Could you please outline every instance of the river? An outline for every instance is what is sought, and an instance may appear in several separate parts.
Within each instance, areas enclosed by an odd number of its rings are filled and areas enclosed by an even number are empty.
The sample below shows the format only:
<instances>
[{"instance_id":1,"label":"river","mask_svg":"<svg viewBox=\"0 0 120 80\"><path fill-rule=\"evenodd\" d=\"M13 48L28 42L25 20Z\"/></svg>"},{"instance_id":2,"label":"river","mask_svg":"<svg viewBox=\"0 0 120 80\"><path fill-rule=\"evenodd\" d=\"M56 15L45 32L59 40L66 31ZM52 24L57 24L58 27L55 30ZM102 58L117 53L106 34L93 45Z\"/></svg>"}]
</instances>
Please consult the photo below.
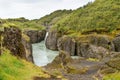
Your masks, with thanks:
<instances>
[{"instance_id":1,"label":"river","mask_svg":"<svg viewBox=\"0 0 120 80\"><path fill-rule=\"evenodd\" d=\"M34 44L32 44L33 52L32 51L33 57L33 58L35 65L39 66L43 66L47 65L47 64L52 62L54 58L58 55L58 51L54 51L47 49L45 45L45 41L42 41L42 42Z\"/></svg>"}]
</instances>

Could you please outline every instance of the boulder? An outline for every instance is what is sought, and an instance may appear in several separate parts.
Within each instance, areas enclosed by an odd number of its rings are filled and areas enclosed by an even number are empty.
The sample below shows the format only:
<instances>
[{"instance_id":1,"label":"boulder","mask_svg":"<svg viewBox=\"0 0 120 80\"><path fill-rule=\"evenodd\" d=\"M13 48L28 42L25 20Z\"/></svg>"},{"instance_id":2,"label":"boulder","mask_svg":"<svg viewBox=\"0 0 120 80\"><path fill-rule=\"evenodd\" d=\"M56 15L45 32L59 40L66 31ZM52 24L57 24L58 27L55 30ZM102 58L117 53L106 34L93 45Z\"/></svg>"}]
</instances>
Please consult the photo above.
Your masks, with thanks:
<instances>
[{"instance_id":1,"label":"boulder","mask_svg":"<svg viewBox=\"0 0 120 80\"><path fill-rule=\"evenodd\" d=\"M53 68L51 67L55 68L53 67L57 68L60 68L66 66L67 64L72 62L72 59L70 55L68 55L70 54L64 51L60 51L58 56L56 56L54 60L53 59L52 63L50 63L46 66L50 68L50 67Z\"/></svg>"},{"instance_id":2,"label":"boulder","mask_svg":"<svg viewBox=\"0 0 120 80\"><path fill-rule=\"evenodd\" d=\"M75 44L76 46L75 40L70 37L66 36L62 36L64 37L59 38L57 44L58 50L60 51L61 50L65 51L71 55L72 56L76 55L75 54Z\"/></svg>"},{"instance_id":3,"label":"boulder","mask_svg":"<svg viewBox=\"0 0 120 80\"><path fill-rule=\"evenodd\" d=\"M57 45L58 38L62 37L61 36L61 33L58 33L58 32L54 30L55 31L49 31L48 35L46 39L46 42L45 43L47 48L53 50L58 50Z\"/></svg>"}]
</instances>

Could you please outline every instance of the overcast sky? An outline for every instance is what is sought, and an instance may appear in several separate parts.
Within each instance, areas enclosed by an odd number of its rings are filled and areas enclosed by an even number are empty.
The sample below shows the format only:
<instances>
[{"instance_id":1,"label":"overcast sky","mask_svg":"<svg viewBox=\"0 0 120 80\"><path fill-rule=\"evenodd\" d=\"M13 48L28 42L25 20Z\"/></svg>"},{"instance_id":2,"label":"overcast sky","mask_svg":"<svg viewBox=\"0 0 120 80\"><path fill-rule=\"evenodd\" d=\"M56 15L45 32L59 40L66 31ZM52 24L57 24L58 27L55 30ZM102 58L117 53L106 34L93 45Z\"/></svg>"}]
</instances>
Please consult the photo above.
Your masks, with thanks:
<instances>
[{"instance_id":1,"label":"overcast sky","mask_svg":"<svg viewBox=\"0 0 120 80\"><path fill-rule=\"evenodd\" d=\"M56 10L61 9L74 9L79 8L79 7L84 5L91 1L95 1L93 0L0 0L0 18L11 18L24 17L28 19L37 19Z\"/></svg>"}]
</instances>

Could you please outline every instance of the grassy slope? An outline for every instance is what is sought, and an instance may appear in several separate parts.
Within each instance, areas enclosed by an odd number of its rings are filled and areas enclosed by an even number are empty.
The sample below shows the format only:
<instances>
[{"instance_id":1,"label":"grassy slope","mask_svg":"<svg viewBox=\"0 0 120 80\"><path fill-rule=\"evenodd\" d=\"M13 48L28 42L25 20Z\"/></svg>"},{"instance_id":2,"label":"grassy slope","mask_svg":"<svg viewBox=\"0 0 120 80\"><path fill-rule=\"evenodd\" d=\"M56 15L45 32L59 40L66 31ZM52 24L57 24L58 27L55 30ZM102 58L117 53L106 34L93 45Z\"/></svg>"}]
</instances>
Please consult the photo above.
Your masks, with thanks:
<instances>
[{"instance_id":1,"label":"grassy slope","mask_svg":"<svg viewBox=\"0 0 120 80\"><path fill-rule=\"evenodd\" d=\"M119 24L120 20L120 0L97 0L93 3L90 3L87 5L74 11L70 15L65 18L60 20L54 27L58 29L60 31L65 31L65 32L69 30L74 30L76 32L83 32L93 30L108 30L106 31L110 32L117 29L118 28L120 28L120 22Z\"/></svg>"},{"instance_id":2,"label":"grassy slope","mask_svg":"<svg viewBox=\"0 0 120 80\"><path fill-rule=\"evenodd\" d=\"M4 27L14 26L18 27L22 30L28 29L37 30L43 30L46 28L44 26L40 25L41 24L34 22L36 21L30 20L28 20L24 18L15 18L13 19L0 19L0 23L1 21L0 25L0 29L2 29Z\"/></svg>"},{"instance_id":3,"label":"grassy slope","mask_svg":"<svg viewBox=\"0 0 120 80\"><path fill-rule=\"evenodd\" d=\"M0 57L0 80L32 80L33 78L33 76L43 77L47 77L45 78L49 77L49 75L44 73L41 68L35 66L31 63L28 63L28 62L24 60L18 59L14 56L13 57L7 49L5 52L4 50L4 52Z\"/></svg>"},{"instance_id":4,"label":"grassy slope","mask_svg":"<svg viewBox=\"0 0 120 80\"><path fill-rule=\"evenodd\" d=\"M55 11L52 13L41 18L37 20L36 19L37 23L38 23L45 26L49 25L53 25L61 19L63 18L72 12L72 10L58 10L56 11Z\"/></svg>"},{"instance_id":5,"label":"grassy slope","mask_svg":"<svg viewBox=\"0 0 120 80\"><path fill-rule=\"evenodd\" d=\"M106 77L105 75L103 80L120 80L120 72L116 72L116 73L106 75Z\"/></svg>"}]
</instances>

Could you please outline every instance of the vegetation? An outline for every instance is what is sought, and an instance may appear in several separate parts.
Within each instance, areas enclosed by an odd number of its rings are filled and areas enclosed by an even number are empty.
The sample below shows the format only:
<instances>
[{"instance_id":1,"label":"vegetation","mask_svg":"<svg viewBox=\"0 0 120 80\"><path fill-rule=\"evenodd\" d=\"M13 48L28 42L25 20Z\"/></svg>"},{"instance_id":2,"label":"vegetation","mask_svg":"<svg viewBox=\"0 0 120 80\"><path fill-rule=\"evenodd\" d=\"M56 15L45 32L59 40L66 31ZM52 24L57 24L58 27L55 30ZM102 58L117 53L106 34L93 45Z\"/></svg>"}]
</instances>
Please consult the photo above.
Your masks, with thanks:
<instances>
[{"instance_id":1,"label":"vegetation","mask_svg":"<svg viewBox=\"0 0 120 80\"><path fill-rule=\"evenodd\" d=\"M36 76L41 77L48 78L51 76L49 75L42 70L42 69L38 67L33 65L33 64L28 62L24 60L19 59L14 56L12 56L8 50L5 50L1 56L0 57L0 80L33 80L33 77Z\"/></svg>"},{"instance_id":2,"label":"vegetation","mask_svg":"<svg viewBox=\"0 0 120 80\"><path fill-rule=\"evenodd\" d=\"M57 29L59 31L66 32L70 30L73 30L75 32L85 33L86 32L94 32L94 31L99 33L100 32L111 32L116 30L120 28L120 10L119 12L120 8L120 0L95 0L95 2L93 3L88 3L86 6L79 8L71 13L71 14L62 19L54 25L54 29Z\"/></svg>"},{"instance_id":3,"label":"vegetation","mask_svg":"<svg viewBox=\"0 0 120 80\"><path fill-rule=\"evenodd\" d=\"M4 29L2 28L7 27L13 26L18 27L22 30L28 29L37 30L44 30L45 28L46 27L42 26L34 21L25 19L26 18L16 18L14 19L1 19L0 22L0 29Z\"/></svg>"},{"instance_id":4,"label":"vegetation","mask_svg":"<svg viewBox=\"0 0 120 80\"><path fill-rule=\"evenodd\" d=\"M120 72L116 72L116 73L109 74L105 76L104 76L103 80L120 80Z\"/></svg>"},{"instance_id":5,"label":"vegetation","mask_svg":"<svg viewBox=\"0 0 120 80\"><path fill-rule=\"evenodd\" d=\"M60 20L72 12L72 10L59 10L55 11L52 13L41 18L37 20L35 20L36 22L40 24L45 26L49 26L53 25Z\"/></svg>"}]
</instances>

